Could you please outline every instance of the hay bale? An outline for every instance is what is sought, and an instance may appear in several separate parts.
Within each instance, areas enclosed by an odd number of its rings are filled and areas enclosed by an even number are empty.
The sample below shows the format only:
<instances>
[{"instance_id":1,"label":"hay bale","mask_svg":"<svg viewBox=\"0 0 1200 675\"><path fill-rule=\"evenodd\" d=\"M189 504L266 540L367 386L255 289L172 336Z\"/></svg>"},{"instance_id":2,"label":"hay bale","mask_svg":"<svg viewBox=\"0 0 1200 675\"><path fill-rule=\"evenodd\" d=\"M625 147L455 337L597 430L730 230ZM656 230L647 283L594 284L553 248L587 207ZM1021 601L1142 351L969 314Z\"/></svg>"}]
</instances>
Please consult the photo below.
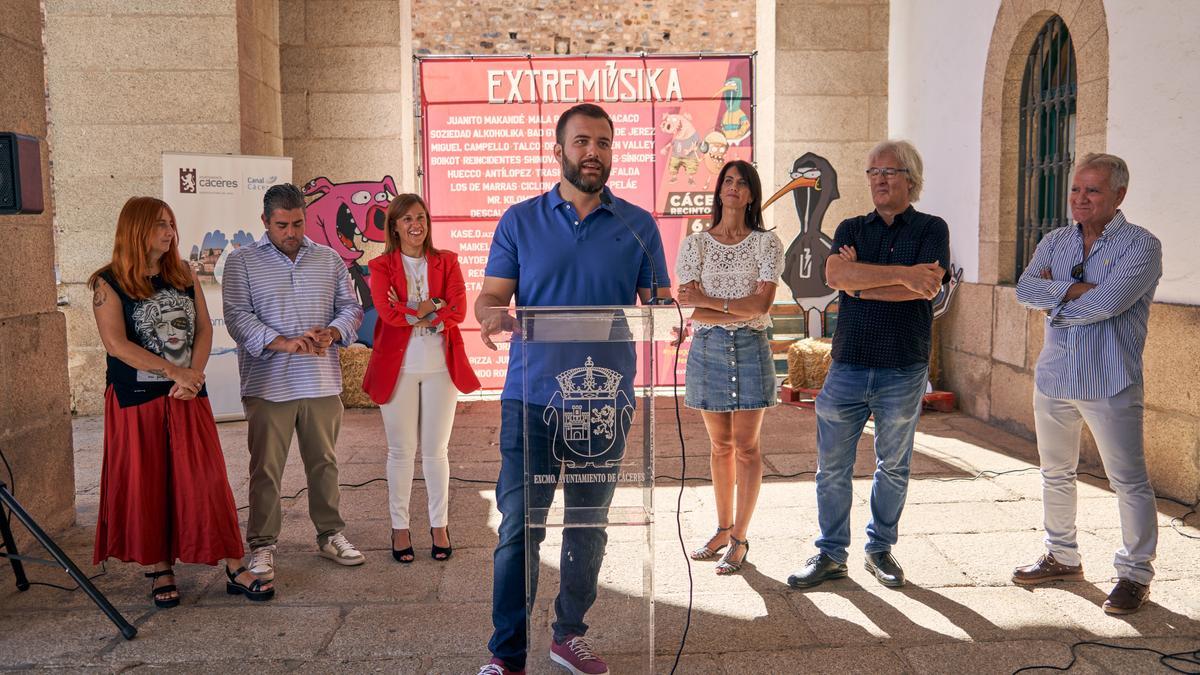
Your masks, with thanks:
<instances>
[{"instance_id":1,"label":"hay bale","mask_svg":"<svg viewBox=\"0 0 1200 675\"><path fill-rule=\"evenodd\" d=\"M788 350L788 371L787 384L794 389L820 389L830 366L832 344L829 338L807 338L793 343Z\"/></svg>"},{"instance_id":2,"label":"hay bale","mask_svg":"<svg viewBox=\"0 0 1200 675\"><path fill-rule=\"evenodd\" d=\"M376 408L377 406L362 389L362 384L365 372L372 350L360 344L355 344L348 348L339 350L342 375L343 387L341 398L344 408Z\"/></svg>"}]
</instances>

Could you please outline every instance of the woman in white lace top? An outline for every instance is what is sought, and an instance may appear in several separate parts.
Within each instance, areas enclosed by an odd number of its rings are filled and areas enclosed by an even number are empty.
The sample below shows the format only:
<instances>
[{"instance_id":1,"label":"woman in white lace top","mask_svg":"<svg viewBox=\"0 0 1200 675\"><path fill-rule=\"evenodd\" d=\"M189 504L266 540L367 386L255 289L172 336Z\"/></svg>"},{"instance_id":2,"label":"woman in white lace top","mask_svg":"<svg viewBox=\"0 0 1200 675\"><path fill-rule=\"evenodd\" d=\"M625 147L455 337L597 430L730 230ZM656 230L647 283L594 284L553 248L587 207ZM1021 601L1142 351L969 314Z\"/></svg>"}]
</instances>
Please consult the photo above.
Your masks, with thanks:
<instances>
[{"instance_id":1,"label":"woman in white lace top","mask_svg":"<svg viewBox=\"0 0 1200 675\"><path fill-rule=\"evenodd\" d=\"M685 404L701 410L711 442L711 472L717 506L718 530L704 545L690 553L693 560L713 560L725 549L716 567L717 574L733 574L740 569L749 551L748 528L761 486L762 468L759 438L765 409L776 404L774 365L765 330L770 326L769 311L782 268L783 246L776 235L763 229L761 182L752 164L739 160L726 164L719 175L714 196L711 229L685 238L677 260L678 301L693 306L693 338L687 360Z\"/></svg>"}]
</instances>

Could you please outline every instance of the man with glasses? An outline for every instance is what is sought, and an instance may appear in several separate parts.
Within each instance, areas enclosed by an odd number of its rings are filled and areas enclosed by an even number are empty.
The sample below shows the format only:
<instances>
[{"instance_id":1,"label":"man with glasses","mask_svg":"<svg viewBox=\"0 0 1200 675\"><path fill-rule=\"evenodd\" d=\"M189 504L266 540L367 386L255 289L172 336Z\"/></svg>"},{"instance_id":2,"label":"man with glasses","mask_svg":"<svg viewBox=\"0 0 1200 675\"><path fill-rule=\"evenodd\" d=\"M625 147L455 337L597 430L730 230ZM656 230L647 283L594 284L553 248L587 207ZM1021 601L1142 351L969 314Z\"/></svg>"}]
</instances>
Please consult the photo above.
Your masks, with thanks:
<instances>
[{"instance_id":1,"label":"man with glasses","mask_svg":"<svg viewBox=\"0 0 1200 675\"><path fill-rule=\"evenodd\" d=\"M941 218L916 211L911 204L918 200L923 183L921 157L907 141L888 141L876 145L868 155L867 179L875 211L842 222L836 231L832 255L826 262L827 285L839 291L839 316L832 349L832 363L816 403L819 462L816 482L820 536L815 543L819 552L787 580L792 587L806 588L847 576L847 548L849 544L852 477L859 437L869 417L874 414L876 467L871 495L865 566L885 587L903 586L905 573L890 552L898 538L898 522L905 502L915 430L927 384L933 313L932 300L949 277L949 228Z\"/></svg>"},{"instance_id":2,"label":"man with glasses","mask_svg":"<svg viewBox=\"0 0 1200 675\"><path fill-rule=\"evenodd\" d=\"M1025 306L1046 311L1044 345L1037 364L1034 410L1042 477L1046 553L1033 564L1015 569L1013 582L1029 586L1056 580L1082 580L1084 576L1076 539L1076 474L1082 425L1086 423L1094 436L1110 485L1117 494L1123 545L1114 558L1119 580L1103 606L1108 614L1128 614L1138 610L1148 595L1157 543L1156 501L1146 469L1143 447L1143 394L1142 357L1151 302L1162 271L1160 240L1143 228L1128 222L1119 208L1127 192L1130 171L1119 156L1092 153L1077 164L1071 186L1070 205L1075 225L1053 230L1040 241L1017 286L1017 298Z\"/></svg>"}]
</instances>

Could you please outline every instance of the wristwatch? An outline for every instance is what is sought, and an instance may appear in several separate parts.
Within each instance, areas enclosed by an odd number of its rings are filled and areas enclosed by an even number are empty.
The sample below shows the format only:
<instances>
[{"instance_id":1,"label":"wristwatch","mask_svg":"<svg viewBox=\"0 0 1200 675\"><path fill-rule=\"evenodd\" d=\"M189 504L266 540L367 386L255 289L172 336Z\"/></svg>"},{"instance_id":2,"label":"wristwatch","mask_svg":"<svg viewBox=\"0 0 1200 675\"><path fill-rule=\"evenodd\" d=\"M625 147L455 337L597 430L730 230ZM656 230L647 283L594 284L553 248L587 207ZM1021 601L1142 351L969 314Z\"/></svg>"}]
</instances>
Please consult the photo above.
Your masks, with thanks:
<instances>
[{"instance_id":1,"label":"wristwatch","mask_svg":"<svg viewBox=\"0 0 1200 675\"><path fill-rule=\"evenodd\" d=\"M722 311L727 314L729 313L729 299L723 299Z\"/></svg>"}]
</instances>

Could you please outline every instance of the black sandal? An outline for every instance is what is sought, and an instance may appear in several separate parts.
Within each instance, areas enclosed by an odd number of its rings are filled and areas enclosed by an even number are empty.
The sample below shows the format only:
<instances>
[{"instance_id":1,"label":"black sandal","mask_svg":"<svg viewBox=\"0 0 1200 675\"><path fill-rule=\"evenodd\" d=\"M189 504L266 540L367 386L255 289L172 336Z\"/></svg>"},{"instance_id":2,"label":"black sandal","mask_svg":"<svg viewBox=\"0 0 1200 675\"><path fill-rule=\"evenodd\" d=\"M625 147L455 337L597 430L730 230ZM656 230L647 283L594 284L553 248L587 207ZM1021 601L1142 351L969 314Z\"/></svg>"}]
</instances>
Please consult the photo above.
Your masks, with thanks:
<instances>
[{"instance_id":1,"label":"black sandal","mask_svg":"<svg viewBox=\"0 0 1200 675\"><path fill-rule=\"evenodd\" d=\"M391 547L392 557L398 562L405 564L409 564L415 561L415 551L411 544L411 531L410 534L410 544L407 548L398 550L394 548L394 533L389 528L389 546Z\"/></svg>"},{"instance_id":2,"label":"black sandal","mask_svg":"<svg viewBox=\"0 0 1200 675\"><path fill-rule=\"evenodd\" d=\"M449 559L453 553L453 546L441 547L435 544L431 544L431 556L434 560L445 561ZM447 539L449 542L449 530L447 525L446 532ZM431 526L430 530L431 540L433 537L433 529Z\"/></svg>"},{"instance_id":3,"label":"black sandal","mask_svg":"<svg viewBox=\"0 0 1200 675\"><path fill-rule=\"evenodd\" d=\"M260 579L256 579L248 586L237 581L236 577L242 573L247 572L247 568L243 566L239 567L237 571L230 571L227 565L225 569L228 579L226 588L229 595L236 595L241 594L246 596L250 601L264 601L272 599L275 592L274 588L262 588L265 583Z\"/></svg>"},{"instance_id":4,"label":"black sandal","mask_svg":"<svg viewBox=\"0 0 1200 675\"><path fill-rule=\"evenodd\" d=\"M151 596L156 607L163 609L176 607L181 603L176 585L170 584L159 587L154 587L152 582ZM174 576L173 567L168 569L144 573L144 576L153 580L165 576ZM157 596L164 594L173 592L177 595L173 598L161 599Z\"/></svg>"}]
</instances>

